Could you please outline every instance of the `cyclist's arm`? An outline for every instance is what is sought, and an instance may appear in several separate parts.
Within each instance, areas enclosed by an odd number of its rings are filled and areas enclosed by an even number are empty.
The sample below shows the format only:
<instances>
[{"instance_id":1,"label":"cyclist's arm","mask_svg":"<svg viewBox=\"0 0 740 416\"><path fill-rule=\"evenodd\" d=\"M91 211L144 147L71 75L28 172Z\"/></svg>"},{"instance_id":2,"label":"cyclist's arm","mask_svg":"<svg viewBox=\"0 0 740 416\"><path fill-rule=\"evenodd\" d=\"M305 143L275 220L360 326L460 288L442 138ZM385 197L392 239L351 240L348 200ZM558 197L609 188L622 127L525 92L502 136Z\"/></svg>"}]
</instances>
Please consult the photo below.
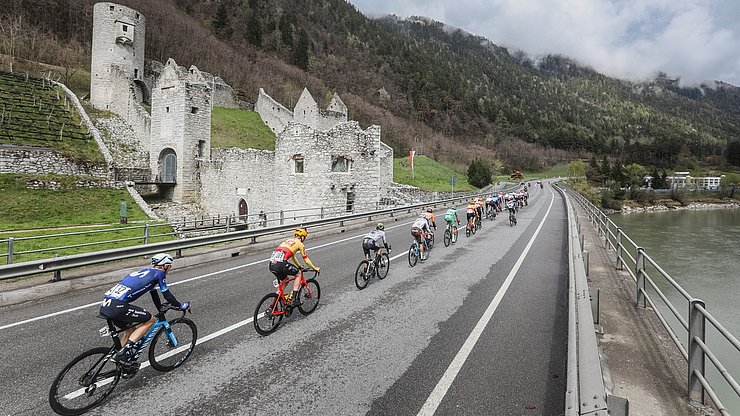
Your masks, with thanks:
<instances>
[{"instance_id":1,"label":"cyclist's arm","mask_svg":"<svg viewBox=\"0 0 740 416\"><path fill-rule=\"evenodd\" d=\"M300 247L300 252L303 259L307 265L311 268L315 270L319 270L318 269L311 261L307 255L306 250L305 252L305 247Z\"/></svg>"},{"instance_id":2,"label":"cyclist's arm","mask_svg":"<svg viewBox=\"0 0 740 416\"><path fill-rule=\"evenodd\" d=\"M165 299L173 306L180 308L181 304L171 292L166 284L165 275L163 271L159 280L159 287L162 294ZM161 304L157 295L155 290L152 296L154 302L158 309L161 305ZM157 298L156 302L154 299L155 295Z\"/></svg>"}]
</instances>

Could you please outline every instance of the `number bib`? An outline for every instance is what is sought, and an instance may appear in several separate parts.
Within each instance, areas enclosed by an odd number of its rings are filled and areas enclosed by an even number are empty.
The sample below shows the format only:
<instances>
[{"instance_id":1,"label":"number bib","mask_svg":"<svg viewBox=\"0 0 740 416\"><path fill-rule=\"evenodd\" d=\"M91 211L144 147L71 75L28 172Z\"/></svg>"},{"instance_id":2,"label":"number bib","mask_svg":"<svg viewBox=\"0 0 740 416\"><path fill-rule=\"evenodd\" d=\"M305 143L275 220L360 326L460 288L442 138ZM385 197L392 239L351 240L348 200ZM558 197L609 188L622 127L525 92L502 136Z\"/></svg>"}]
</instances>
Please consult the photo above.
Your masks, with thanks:
<instances>
[{"instance_id":1,"label":"number bib","mask_svg":"<svg viewBox=\"0 0 740 416\"><path fill-rule=\"evenodd\" d=\"M131 289L128 287L119 283L115 285L115 286L105 293L105 297L106 296L112 297L118 300L121 300Z\"/></svg>"},{"instance_id":2,"label":"number bib","mask_svg":"<svg viewBox=\"0 0 740 416\"><path fill-rule=\"evenodd\" d=\"M270 261L274 263L279 262L281 262L285 260L285 252L281 251L274 251L270 257Z\"/></svg>"}]
</instances>

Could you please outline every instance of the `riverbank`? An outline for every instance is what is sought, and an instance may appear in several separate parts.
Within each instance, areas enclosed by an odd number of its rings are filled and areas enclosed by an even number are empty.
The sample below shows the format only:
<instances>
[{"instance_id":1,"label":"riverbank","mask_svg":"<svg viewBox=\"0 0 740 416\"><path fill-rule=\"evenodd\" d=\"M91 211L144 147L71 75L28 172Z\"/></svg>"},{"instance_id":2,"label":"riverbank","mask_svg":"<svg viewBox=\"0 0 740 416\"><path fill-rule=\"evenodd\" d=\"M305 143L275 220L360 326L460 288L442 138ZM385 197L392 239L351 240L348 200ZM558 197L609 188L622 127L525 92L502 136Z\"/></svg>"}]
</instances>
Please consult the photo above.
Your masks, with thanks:
<instances>
[{"instance_id":1,"label":"riverbank","mask_svg":"<svg viewBox=\"0 0 740 416\"><path fill-rule=\"evenodd\" d=\"M650 205L643 205L633 201L629 201L621 206L621 210L605 210L608 214L617 213L629 214L630 213L655 212L681 210L696 210L719 209L735 209L740 208L740 201L727 199L728 200L702 201L695 201L686 203L685 205L678 201L669 199L667 200L659 200Z\"/></svg>"}]
</instances>

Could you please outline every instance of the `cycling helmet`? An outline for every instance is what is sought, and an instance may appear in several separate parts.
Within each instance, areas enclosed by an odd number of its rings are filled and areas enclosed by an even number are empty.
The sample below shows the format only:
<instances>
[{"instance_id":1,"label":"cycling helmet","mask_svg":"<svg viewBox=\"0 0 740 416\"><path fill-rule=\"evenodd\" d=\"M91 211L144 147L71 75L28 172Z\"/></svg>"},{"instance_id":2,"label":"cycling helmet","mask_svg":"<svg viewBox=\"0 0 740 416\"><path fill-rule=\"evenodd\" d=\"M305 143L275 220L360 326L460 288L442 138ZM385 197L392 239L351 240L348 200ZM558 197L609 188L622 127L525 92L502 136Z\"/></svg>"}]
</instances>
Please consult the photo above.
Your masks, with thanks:
<instances>
[{"instance_id":1,"label":"cycling helmet","mask_svg":"<svg viewBox=\"0 0 740 416\"><path fill-rule=\"evenodd\" d=\"M151 262L153 266L159 266L170 265L173 263L173 259L169 254L165 253L160 253L155 255L151 258Z\"/></svg>"},{"instance_id":2,"label":"cycling helmet","mask_svg":"<svg viewBox=\"0 0 740 416\"><path fill-rule=\"evenodd\" d=\"M294 236L299 237L307 237L308 234L306 229L304 228L299 228L294 230Z\"/></svg>"},{"instance_id":3,"label":"cycling helmet","mask_svg":"<svg viewBox=\"0 0 740 416\"><path fill-rule=\"evenodd\" d=\"M379 230L384 230L384 225L383 223L379 223L376 225L376 229Z\"/></svg>"},{"instance_id":4,"label":"cycling helmet","mask_svg":"<svg viewBox=\"0 0 740 416\"><path fill-rule=\"evenodd\" d=\"M426 212L429 213L433 213L433 212L432 208L427 208Z\"/></svg>"}]
</instances>

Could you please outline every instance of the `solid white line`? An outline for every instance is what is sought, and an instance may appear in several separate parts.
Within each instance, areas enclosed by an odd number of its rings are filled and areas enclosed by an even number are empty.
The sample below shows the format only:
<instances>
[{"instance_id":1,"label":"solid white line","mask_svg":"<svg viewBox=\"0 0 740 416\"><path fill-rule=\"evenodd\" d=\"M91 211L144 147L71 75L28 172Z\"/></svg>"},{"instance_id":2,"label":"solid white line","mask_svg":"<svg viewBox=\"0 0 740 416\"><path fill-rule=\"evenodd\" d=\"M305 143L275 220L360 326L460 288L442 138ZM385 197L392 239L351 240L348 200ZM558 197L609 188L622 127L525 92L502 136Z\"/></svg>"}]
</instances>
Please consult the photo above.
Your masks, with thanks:
<instances>
[{"instance_id":1,"label":"solid white line","mask_svg":"<svg viewBox=\"0 0 740 416\"><path fill-rule=\"evenodd\" d=\"M534 234L520 256L501 287L453 360L418 413L418 416L432 416L447 393L466 360L470 354L511 284L514 278L545 222L553 205L554 197L553 193L550 204L546 213Z\"/></svg>"},{"instance_id":2,"label":"solid white line","mask_svg":"<svg viewBox=\"0 0 740 416\"><path fill-rule=\"evenodd\" d=\"M0 330L8 329L13 327L56 316L99 305L102 302L98 301L93 303L87 304L56 312L0 326ZM169 286L173 286L228 272L251 266L269 261L269 259L263 259L246 264L206 274L176 282L170 283ZM324 244L312 247L312 250L325 247L330 246L351 240L363 237L365 234L350 237ZM399 227L406 226L412 222L391 226L386 229L394 229Z\"/></svg>"}]
</instances>

